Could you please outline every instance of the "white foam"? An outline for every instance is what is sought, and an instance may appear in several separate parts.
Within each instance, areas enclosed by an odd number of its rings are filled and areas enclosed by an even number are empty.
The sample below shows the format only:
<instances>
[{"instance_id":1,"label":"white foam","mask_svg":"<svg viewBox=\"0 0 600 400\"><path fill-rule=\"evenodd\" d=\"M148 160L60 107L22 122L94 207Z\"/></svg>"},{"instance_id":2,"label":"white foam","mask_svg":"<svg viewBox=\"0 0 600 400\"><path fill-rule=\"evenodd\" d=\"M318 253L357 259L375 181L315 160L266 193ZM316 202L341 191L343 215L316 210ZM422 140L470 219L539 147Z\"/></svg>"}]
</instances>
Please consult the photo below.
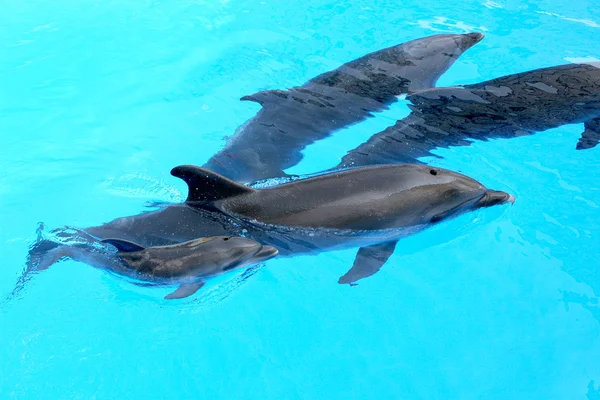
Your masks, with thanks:
<instances>
[{"instance_id":1,"label":"white foam","mask_svg":"<svg viewBox=\"0 0 600 400\"><path fill-rule=\"evenodd\" d=\"M490 0L489 0L482 4L486 7L490 9L496 9L503 8L503 6L502 5Z\"/></svg>"},{"instance_id":2,"label":"white foam","mask_svg":"<svg viewBox=\"0 0 600 400\"><path fill-rule=\"evenodd\" d=\"M431 20L420 20L415 23L410 23L413 25L417 25L423 28L439 32L445 32L457 30L461 30L465 32L482 31L487 31L488 29L482 25L478 27L474 25L470 25L462 21L455 20L449 19L445 17L440 16L436 16Z\"/></svg>"},{"instance_id":3,"label":"white foam","mask_svg":"<svg viewBox=\"0 0 600 400\"><path fill-rule=\"evenodd\" d=\"M590 27L599 28L600 28L600 24L599 24L594 21L586 19L580 19L567 17L563 15L560 14L543 11L536 11L536 13L546 15L552 16L568 21L580 23Z\"/></svg>"}]
</instances>

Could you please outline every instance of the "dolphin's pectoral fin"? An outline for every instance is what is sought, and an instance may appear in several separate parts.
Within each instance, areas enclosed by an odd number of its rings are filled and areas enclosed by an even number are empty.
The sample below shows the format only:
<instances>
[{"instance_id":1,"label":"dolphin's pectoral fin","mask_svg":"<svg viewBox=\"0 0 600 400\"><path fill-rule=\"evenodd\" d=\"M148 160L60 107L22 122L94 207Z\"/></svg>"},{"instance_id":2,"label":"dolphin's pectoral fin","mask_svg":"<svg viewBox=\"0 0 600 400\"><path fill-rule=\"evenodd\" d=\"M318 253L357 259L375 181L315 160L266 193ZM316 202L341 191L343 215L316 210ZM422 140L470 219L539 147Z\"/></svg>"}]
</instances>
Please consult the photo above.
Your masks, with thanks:
<instances>
[{"instance_id":1,"label":"dolphin's pectoral fin","mask_svg":"<svg viewBox=\"0 0 600 400\"><path fill-rule=\"evenodd\" d=\"M180 299L188 297L196 293L200 288L204 286L205 282L203 281L196 282L187 284L182 284L173 292L164 297L167 299Z\"/></svg>"},{"instance_id":2,"label":"dolphin's pectoral fin","mask_svg":"<svg viewBox=\"0 0 600 400\"><path fill-rule=\"evenodd\" d=\"M580 138L575 149L579 150L588 149L592 148L596 146L600 140L600 116L584 123L584 127L585 129Z\"/></svg>"},{"instance_id":3,"label":"dolphin's pectoral fin","mask_svg":"<svg viewBox=\"0 0 600 400\"><path fill-rule=\"evenodd\" d=\"M358 280L368 277L378 272L393 253L396 245L398 241L393 241L360 248L355 259L353 266L348 272L339 279L338 283L343 284L349 283L351 285Z\"/></svg>"},{"instance_id":4,"label":"dolphin's pectoral fin","mask_svg":"<svg viewBox=\"0 0 600 400\"><path fill-rule=\"evenodd\" d=\"M109 238L101 241L101 242L110 244L118 249L119 252L134 252L146 250L143 246L132 242L120 239Z\"/></svg>"},{"instance_id":5,"label":"dolphin's pectoral fin","mask_svg":"<svg viewBox=\"0 0 600 400\"><path fill-rule=\"evenodd\" d=\"M193 202L203 203L221 200L230 197L254 192L255 190L235 182L223 176L199 167L190 165L184 165L173 168L170 174L185 181L188 186L188 196L185 203L195 203Z\"/></svg>"}]
</instances>

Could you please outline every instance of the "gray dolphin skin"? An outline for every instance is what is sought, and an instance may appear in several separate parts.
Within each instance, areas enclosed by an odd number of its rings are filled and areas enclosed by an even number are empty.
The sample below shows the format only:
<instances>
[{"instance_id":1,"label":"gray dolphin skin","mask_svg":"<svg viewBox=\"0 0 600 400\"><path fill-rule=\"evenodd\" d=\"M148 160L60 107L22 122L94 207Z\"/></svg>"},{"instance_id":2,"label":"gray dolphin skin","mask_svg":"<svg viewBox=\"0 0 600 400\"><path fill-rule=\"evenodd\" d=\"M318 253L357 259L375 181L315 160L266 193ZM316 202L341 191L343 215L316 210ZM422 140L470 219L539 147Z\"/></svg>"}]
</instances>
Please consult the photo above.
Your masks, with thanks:
<instances>
[{"instance_id":1,"label":"gray dolphin skin","mask_svg":"<svg viewBox=\"0 0 600 400\"><path fill-rule=\"evenodd\" d=\"M179 289L165 297L169 299L182 298L193 294L204 285L207 279L232 270L251 266L265 261L276 256L278 252L273 246L264 246L253 240L241 237L223 236L202 237L190 240L166 240L160 238L160 232L167 232L154 224L150 234L158 234L154 240L145 240L144 245L138 244L149 237L140 232L130 231L121 223L126 219L118 219L104 226L82 230L68 227L53 230L53 240L40 237L30 250L26 268L18 283L13 295L20 290L33 274L46 269L58 261L65 259L73 259L124 277L152 286L179 285ZM171 216L177 215L184 218L178 222L187 222L183 213L173 214L169 211L154 216L159 218L153 220L153 213L142 214L130 220L134 226L140 229L148 228L146 216L156 223L164 222L168 229ZM136 238L138 243L131 240L109 237L113 234L121 237ZM193 232L187 232L177 238L194 236Z\"/></svg>"},{"instance_id":2,"label":"gray dolphin skin","mask_svg":"<svg viewBox=\"0 0 600 400\"><path fill-rule=\"evenodd\" d=\"M193 208L215 210L240 221L261 226L271 231L265 236L265 230L251 229L256 240L277 246L277 241L272 241L283 228L295 229L291 242L301 242L306 246L323 250L351 246L361 247L352 269L340 279L339 283L350 283L371 275L378 271L393 252L398 239L417 232L433 224L474 209L515 201L514 197L504 192L486 189L482 184L464 175L444 169L412 164L400 164L348 169L258 190L243 186L213 172L194 166L182 166L174 168L171 173L188 183L189 192L186 204ZM290 246L284 246L279 252L284 252Z\"/></svg>"},{"instance_id":3,"label":"gray dolphin skin","mask_svg":"<svg viewBox=\"0 0 600 400\"><path fill-rule=\"evenodd\" d=\"M206 278L217 276L234 269L245 267L265 261L277 255L278 251L274 247L264 246L253 240L240 237L220 236L197 239L178 244L145 248L138 244L120 239L105 239L101 241L118 248L117 255L126 267L119 272L144 281L157 281L172 284L176 283L180 285L178 289L164 298L169 299L177 299L187 297L193 294L205 284Z\"/></svg>"},{"instance_id":4,"label":"gray dolphin skin","mask_svg":"<svg viewBox=\"0 0 600 400\"><path fill-rule=\"evenodd\" d=\"M433 87L440 76L467 50L484 38L482 33L442 34L418 39L371 53L341 66L337 69L320 75L301 86L286 90L268 90L241 99L258 103L263 107L256 116L238 128L222 150L208 160L204 167L240 182L248 182L262 179L285 176L284 169L294 166L302 159L302 150L307 146L328 136L333 132L371 117L372 113L385 110L400 95Z\"/></svg>"},{"instance_id":5,"label":"gray dolphin skin","mask_svg":"<svg viewBox=\"0 0 600 400\"><path fill-rule=\"evenodd\" d=\"M532 134L572 123L584 123L584 131L576 146L578 150L595 147L600 139L600 61L591 63L571 64L534 70L461 87L428 89L408 96L412 111L409 116L383 131L373 136L366 142L348 153L337 168L343 167L401 162L417 162L417 158L431 155L431 149L442 147L469 145L468 139L486 140L492 138L510 138Z\"/></svg>"},{"instance_id":6,"label":"gray dolphin skin","mask_svg":"<svg viewBox=\"0 0 600 400\"><path fill-rule=\"evenodd\" d=\"M112 221L101 226L78 230L63 228L54 231L54 236L60 238L59 242L41 239L30 249L28 269L34 271L46 268L60 258L67 257L95 265L106 264L106 256L95 250L99 241L112 238L133 242L145 247L170 245L208 236L241 235L277 249L280 255L315 254L323 251L353 247L360 247L352 268L340 279L339 283L351 283L376 273L393 252L397 241L447 219L475 209L514 201L514 197L504 192L486 189L482 184L464 175L439 168L412 164L399 164L355 168L324 174L262 189L255 189L242 185L208 170L193 166L178 166L170 172L185 181L189 189L186 203L170 205L162 209Z\"/></svg>"}]
</instances>

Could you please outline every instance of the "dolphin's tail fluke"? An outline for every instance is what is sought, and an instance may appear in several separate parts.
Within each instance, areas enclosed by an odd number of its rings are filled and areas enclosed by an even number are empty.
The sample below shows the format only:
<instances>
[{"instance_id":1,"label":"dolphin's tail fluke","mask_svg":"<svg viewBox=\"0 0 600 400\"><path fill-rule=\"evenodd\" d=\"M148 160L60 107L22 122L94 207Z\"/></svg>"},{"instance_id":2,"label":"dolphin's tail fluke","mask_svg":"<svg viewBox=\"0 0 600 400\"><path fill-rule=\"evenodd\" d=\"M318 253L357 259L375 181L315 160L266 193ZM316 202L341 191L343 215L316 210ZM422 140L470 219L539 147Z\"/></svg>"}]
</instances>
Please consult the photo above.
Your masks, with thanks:
<instances>
[{"instance_id":1,"label":"dolphin's tail fluke","mask_svg":"<svg viewBox=\"0 0 600 400\"><path fill-rule=\"evenodd\" d=\"M66 244L61 242L60 238L70 236L68 229L58 229L51 232L52 237L47 237L44 233L44 225L40 223L37 232L37 239L30 247L23 270L17 281L13 290L1 303L4 303L19 296L25 288L29 281L40 271L47 269L52 265L65 257L69 257L70 253L69 248Z\"/></svg>"},{"instance_id":2,"label":"dolphin's tail fluke","mask_svg":"<svg viewBox=\"0 0 600 400\"><path fill-rule=\"evenodd\" d=\"M62 258L68 255L67 247L77 235L78 231L67 227L52 230L49 234L45 234L44 229L44 224L40 223L37 230L37 241L31 245L27 256L25 272L37 272L47 269Z\"/></svg>"},{"instance_id":3,"label":"dolphin's tail fluke","mask_svg":"<svg viewBox=\"0 0 600 400\"><path fill-rule=\"evenodd\" d=\"M58 243L53 243L46 240L35 242L30 248L23 270L18 278L14 288L1 303L5 303L19 296L25 288L27 284L39 270L39 266L48 263L47 253L48 254L60 246Z\"/></svg>"},{"instance_id":4,"label":"dolphin's tail fluke","mask_svg":"<svg viewBox=\"0 0 600 400\"><path fill-rule=\"evenodd\" d=\"M61 243L46 239L44 239L33 244L30 248L26 263L26 270L38 272L47 269L62 258L68 256L68 252L65 245Z\"/></svg>"}]
</instances>

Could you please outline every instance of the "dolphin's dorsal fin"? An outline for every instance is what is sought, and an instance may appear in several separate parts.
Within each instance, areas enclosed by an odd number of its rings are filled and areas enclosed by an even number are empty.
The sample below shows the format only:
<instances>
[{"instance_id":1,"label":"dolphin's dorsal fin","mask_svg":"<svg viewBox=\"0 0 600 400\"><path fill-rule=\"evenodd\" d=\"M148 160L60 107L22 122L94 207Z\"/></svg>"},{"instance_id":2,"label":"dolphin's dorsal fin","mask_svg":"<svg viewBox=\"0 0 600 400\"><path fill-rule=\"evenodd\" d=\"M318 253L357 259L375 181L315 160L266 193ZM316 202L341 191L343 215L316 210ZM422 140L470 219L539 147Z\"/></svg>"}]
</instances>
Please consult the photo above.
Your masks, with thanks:
<instances>
[{"instance_id":1,"label":"dolphin's dorsal fin","mask_svg":"<svg viewBox=\"0 0 600 400\"><path fill-rule=\"evenodd\" d=\"M177 166L171 170L171 174L176 177L180 178L186 182L188 186L188 196L185 202L211 202L239 195L252 193L256 190L235 182L225 177L208 170L195 166L189 165Z\"/></svg>"},{"instance_id":2,"label":"dolphin's dorsal fin","mask_svg":"<svg viewBox=\"0 0 600 400\"><path fill-rule=\"evenodd\" d=\"M244 96L239 99L242 101L250 101L258 103L263 107L266 103L288 98L289 93L284 90L267 90L265 91L258 92L251 95Z\"/></svg>"},{"instance_id":3,"label":"dolphin's dorsal fin","mask_svg":"<svg viewBox=\"0 0 600 400\"><path fill-rule=\"evenodd\" d=\"M103 240L101 242L110 244L115 247L121 252L133 252L142 251L146 249L142 246L133 242L128 241L120 239L109 238Z\"/></svg>"}]
</instances>

